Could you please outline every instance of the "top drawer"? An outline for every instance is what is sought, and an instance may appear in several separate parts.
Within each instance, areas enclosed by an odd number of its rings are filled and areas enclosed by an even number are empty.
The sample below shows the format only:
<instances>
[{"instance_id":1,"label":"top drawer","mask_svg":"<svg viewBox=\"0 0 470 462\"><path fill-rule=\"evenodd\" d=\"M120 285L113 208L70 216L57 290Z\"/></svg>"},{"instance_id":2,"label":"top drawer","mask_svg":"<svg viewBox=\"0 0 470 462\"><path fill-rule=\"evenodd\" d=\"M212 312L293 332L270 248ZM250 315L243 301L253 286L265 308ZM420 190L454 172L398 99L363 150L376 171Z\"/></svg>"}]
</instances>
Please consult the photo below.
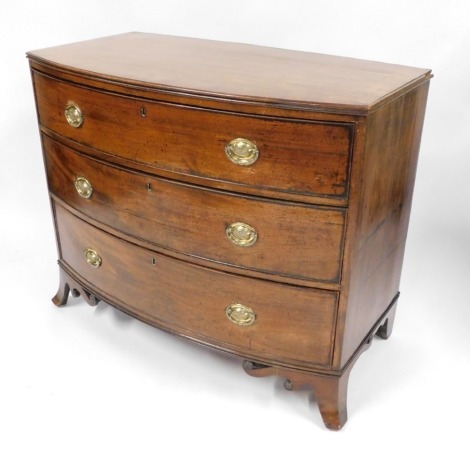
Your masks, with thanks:
<instances>
[{"instance_id":1,"label":"top drawer","mask_svg":"<svg viewBox=\"0 0 470 462\"><path fill-rule=\"evenodd\" d=\"M80 143L158 170L160 174L184 175L186 181L218 182L211 186L231 189L235 186L255 188L263 195L279 192L290 197L301 195L343 199L347 197L352 130L352 124L327 123L246 115L171 104L113 94L78 86L35 73L34 79L40 123L51 130ZM83 119L76 129L67 122L65 110L70 101L80 109ZM240 143L227 153L227 145L233 140L239 138L251 141L254 145Z\"/></svg>"}]
</instances>

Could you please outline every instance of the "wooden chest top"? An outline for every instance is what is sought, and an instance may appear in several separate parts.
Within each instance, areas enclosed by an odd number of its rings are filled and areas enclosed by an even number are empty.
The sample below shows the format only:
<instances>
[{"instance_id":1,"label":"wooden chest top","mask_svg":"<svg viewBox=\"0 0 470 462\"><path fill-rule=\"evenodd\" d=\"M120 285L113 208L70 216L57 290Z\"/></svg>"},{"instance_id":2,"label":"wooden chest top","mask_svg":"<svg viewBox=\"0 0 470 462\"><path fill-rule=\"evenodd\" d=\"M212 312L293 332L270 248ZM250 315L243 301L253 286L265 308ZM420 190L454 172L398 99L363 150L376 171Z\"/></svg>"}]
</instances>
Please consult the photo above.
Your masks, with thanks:
<instances>
[{"instance_id":1,"label":"wooden chest top","mask_svg":"<svg viewBox=\"0 0 470 462\"><path fill-rule=\"evenodd\" d=\"M78 71L92 77L162 90L209 97L254 101L294 107L307 107L317 111L339 111L352 114L365 114L422 82L430 77L430 70L313 53L199 39L176 37L155 34L133 32L29 52L29 57L68 71Z\"/></svg>"}]
</instances>

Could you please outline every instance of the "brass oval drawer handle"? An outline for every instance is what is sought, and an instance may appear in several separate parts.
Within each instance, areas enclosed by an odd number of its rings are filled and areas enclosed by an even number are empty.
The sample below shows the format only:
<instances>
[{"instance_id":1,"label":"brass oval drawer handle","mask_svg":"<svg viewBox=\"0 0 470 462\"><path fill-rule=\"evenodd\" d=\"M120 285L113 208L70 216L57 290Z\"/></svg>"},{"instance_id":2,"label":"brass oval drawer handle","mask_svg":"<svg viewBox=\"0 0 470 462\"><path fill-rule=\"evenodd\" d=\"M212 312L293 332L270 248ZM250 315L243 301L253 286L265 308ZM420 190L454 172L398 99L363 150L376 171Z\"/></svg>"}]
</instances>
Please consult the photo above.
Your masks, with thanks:
<instances>
[{"instance_id":1,"label":"brass oval drawer handle","mask_svg":"<svg viewBox=\"0 0 470 462\"><path fill-rule=\"evenodd\" d=\"M226 308L225 312L230 321L240 326L245 327L251 326L255 322L256 318L254 311L250 308L240 303L236 303L231 305Z\"/></svg>"},{"instance_id":2,"label":"brass oval drawer handle","mask_svg":"<svg viewBox=\"0 0 470 462\"><path fill-rule=\"evenodd\" d=\"M86 248L84 252L85 258L88 264L93 267L96 268L100 267L102 263L102 260L96 250L90 248Z\"/></svg>"},{"instance_id":3,"label":"brass oval drawer handle","mask_svg":"<svg viewBox=\"0 0 470 462\"><path fill-rule=\"evenodd\" d=\"M247 139L241 138L236 138L231 141L227 144L225 148L225 152L229 160L238 165L246 166L251 165L256 162L259 156L259 151L255 143Z\"/></svg>"},{"instance_id":4,"label":"brass oval drawer handle","mask_svg":"<svg viewBox=\"0 0 470 462\"><path fill-rule=\"evenodd\" d=\"M83 123L84 119L83 114L80 108L74 102L70 101L66 104L65 112L65 116L67 121L71 126L75 128L79 128Z\"/></svg>"},{"instance_id":5,"label":"brass oval drawer handle","mask_svg":"<svg viewBox=\"0 0 470 462\"><path fill-rule=\"evenodd\" d=\"M251 226L245 223L241 222L236 222L226 227L226 234L230 241L236 245L242 247L249 247L255 244L258 238L258 235L255 229Z\"/></svg>"},{"instance_id":6,"label":"brass oval drawer handle","mask_svg":"<svg viewBox=\"0 0 470 462\"><path fill-rule=\"evenodd\" d=\"M90 198L93 192L93 189L91 184L89 180L82 176L78 176L75 181L75 187L77 191L80 196L86 199Z\"/></svg>"}]
</instances>

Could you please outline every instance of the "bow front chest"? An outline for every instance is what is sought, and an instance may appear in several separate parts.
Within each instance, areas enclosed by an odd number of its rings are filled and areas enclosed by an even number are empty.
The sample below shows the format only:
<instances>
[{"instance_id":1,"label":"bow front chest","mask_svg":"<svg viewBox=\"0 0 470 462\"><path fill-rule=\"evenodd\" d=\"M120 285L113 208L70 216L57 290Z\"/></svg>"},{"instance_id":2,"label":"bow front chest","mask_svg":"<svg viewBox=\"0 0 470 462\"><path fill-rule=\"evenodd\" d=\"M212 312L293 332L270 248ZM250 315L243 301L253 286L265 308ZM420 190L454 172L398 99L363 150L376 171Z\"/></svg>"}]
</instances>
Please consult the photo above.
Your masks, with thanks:
<instances>
[{"instance_id":1,"label":"bow front chest","mask_svg":"<svg viewBox=\"0 0 470 462\"><path fill-rule=\"evenodd\" d=\"M430 72L422 69L331 56L230 43L139 33L131 33L29 52L45 166L59 252L60 286L53 303L64 306L70 292L95 306L101 300L156 327L242 358L244 370L253 376L282 375L287 390L309 385L315 394L326 427L339 430L347 420L346 399L348 376L356 358L368 347L374 334L386 339L391 333L397 299Z\"/></svg>"}]
</instances>

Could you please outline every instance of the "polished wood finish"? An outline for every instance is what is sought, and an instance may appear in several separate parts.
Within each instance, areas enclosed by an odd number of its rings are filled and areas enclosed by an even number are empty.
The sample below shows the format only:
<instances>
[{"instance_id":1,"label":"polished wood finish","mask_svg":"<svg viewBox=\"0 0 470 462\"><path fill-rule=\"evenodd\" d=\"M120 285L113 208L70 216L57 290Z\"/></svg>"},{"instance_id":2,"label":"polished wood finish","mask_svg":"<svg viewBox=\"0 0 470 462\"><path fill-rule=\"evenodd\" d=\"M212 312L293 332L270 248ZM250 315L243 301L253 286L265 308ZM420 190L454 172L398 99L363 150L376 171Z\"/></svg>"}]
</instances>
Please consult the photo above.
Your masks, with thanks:
<instances>
[{"instance_id":1,"label":"polished wood finish","mask_svg":"<svg viewBox=\"0 0 470 462\"><path fill-rule=\"evenodd\" d=\"M419 148L429 82L428 82L372 113L357 129L364 134L356 152L359 158L353 168L361 171L352 173L360 182L353 185L351 193L355 199L349 210L357 215L357 227L350 231L343 269L343 290L339 316L346 321L338 329L337 343L343 346L336 350L334 366L339 369L344 366L356 349L359 342L367 335L369 327L381 314L398 292L403 261Z\"/></svg>"},{"instance_id":2,"label":"polished wood finish","mask_svg":"<svg viewBox=\"0 0 470 462\"><path fill-rule=\"evenodd\" d=\"M422 127L430 76L429 70L306 53L210 41L132 33L29 53L46 170L59 249L60 285L53 303L63 306L70 292L93 305L102 300L146 322L190 340L245 358L244 369L252 376L281 375L287 389L310 388L315 394L326 427L339 430L347 420L347 384L352 366L374 337L389 338L393 328ZM255 143L260 156L251 166L236 165L226 156L225 145L237 137ZM229 225L243 221L256 231L257 241L249 247L236 246L225 233ZM63 112L72 101L84 117L71 127ZM86 178L93 190L89 197L74 186L78 177Z\"/></svg>"},{"instance_id":3,"label":"polished wood finish","mask_svg":"<svg viewBox=\"0 0 470 462\"><path fill-rule=\"evenodd\" d=\"M345 211L341 209L325 208L243 196L222 194L216 190L209 190L133 172L87 158L44 136L45 158L50 190L54 195L81 212L108 225L139 238L176 251L229 265L296 278L338 283L340 278ZM251 247L238 247L227 238L225 230L232 223L241 221L252 225L258 233L258 241ZM74 185L75 178L81 174L93 184L93 194L88 200L78 195Z\"/></svg>"},{"instance_id":4,"label":"polished wood finish","mask_svg":"<svg viewBox=\"0 0 470 462\"><path fill-rule=\"evenodd\" d=\"M71 292L73 297L77 297L82 296L87 303L91 306L96 306L101 300L96 297L93 293L82 284L81 284L67 272L62 269L60 271L60 282L58 290L56 294L52 299L52 302L58 307L65 306Z\"/></svg>"},{"instance_id":5,"label":"polished wood finish","mask_svg":"<svg viewBox=\"0 0 470 462\"><path fill-rule=\"evenodd\" d=\"M350 373L355 362L359 357L358 353L351 362L346 367L341 374L324 374L308 373L294 369L289 369L273 366L268 366L250 361L244 360L243 367L246 373L254 377L265 377L274 375L286 378L284 384L284 388L289 391L293 391L306 388L313 392L317 401L321 415L326 427L331 430L339 430L344 426L347 420L347 389ZM365 343L361 346L359 353L361 353L368 349L372 340L370 336Z\"/></svg>"},{"instance_id":6,"label":"polished wood finish","mask_svg":"<svg viewBox=\"0 0 470 462\"><path fill-rule=\"evenodd\" d=\"M353 127L349 124L318 123L296 119L257 117L164 104L143 99L132 99L114 94L103 93L55 80L40 74L35 74L35 85L37 90L39 119L43 126L70 139L123 158L152 167L156 173L164 175L167 170L184 176L185 181L196 182L201 178L211 180L214 186L221 182L236 183L265 189L273 195L277 191L288 192L294 199L299 195L331 196L341 198L347 196L351 136ZM257 162L249 166L238 166L229 161L225 153L225 147L232 139L241 137L254 141L260 150L260 156ZM70 126L64 116L63 101L74 101L84 113L84 121L79 130Z\"/></svg>"},{"instance_id":7,"label":"polished wood finish","mask_svg":"<svg viewBox=\"0 0 470 462\"><path fill-rule=\"evenodd\" d=\"M35 60L72 73L79 72L89 78L105 79L126 86L136 85L153 90L196 95L202 97L216 97L302 107L309 106L316 110L364 114L393 99L398 91L404 92L429 78L430 72L422 69L363 60L250 45L135 32L30 52L29 56Z\"/></svg>"},{"instance_id":8,"label":"polished wood finish","mask_svg":"<svg viewBox=\"0 0 470 462\"><path fill-rule=\"evenodd\" d=\"M251 356L283 364L294 364L305 367L312 363L327 367L331 359L338 293L308 289L246 278L187 264L134 245L110 235L74 216L55 203L56 226L60 237L60 260L82 278L85 287L94 287L110 301L136 316L168 330L175 331L234 353ZM234 325L226 316L225 309L235 303L241 303L252 308L256 315L256 322L249 328ZM84 248L94 248L103 261L99 269L89 266L84 257ZM126 282L122 284L116 284L117 280Z\"/></svg>"}]
</instances>

